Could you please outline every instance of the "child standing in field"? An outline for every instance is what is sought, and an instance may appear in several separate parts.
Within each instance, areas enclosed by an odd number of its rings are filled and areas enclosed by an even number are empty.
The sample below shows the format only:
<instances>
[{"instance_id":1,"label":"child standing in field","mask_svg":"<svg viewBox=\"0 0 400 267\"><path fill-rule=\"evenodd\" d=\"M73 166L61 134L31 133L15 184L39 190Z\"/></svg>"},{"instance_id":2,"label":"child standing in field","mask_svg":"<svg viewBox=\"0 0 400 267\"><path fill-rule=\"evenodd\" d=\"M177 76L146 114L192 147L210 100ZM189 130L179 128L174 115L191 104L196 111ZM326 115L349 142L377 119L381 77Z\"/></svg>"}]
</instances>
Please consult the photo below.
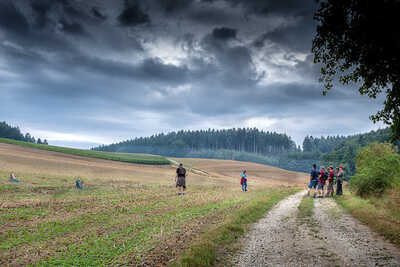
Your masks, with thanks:
<instances>
[{"instance_id":1,"label":"child standing in field","mask_svg":"<svg viewBox=\"0 0 400 267\"><path fill-rule=\"evenodd\" d=\"M247 171L245 170L244 169L241 175L241 180L242 190L243 192L247 191Z\"/></svg>"}]
</instances>

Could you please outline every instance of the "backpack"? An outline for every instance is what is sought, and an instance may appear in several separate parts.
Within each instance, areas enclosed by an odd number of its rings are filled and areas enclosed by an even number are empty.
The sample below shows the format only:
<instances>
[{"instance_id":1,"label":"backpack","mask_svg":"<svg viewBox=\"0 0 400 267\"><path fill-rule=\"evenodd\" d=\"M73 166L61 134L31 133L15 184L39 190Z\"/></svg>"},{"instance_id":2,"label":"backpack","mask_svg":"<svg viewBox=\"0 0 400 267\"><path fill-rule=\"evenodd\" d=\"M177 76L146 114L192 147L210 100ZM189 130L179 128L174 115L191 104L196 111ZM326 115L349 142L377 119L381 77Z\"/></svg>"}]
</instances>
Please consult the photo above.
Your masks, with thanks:
<instances>
[{"instance_id":1,"label":"backpack","mask_svg":"<svg viewBox=\"0 0 400 267\"><path fill-rule=\"evenodd\" d=\"M178 168L178 176L185 176L186 174L186 170L183 168Z\"/></svg>"},{"instance_id":2,"label":"backpack","mask_svg":"<svg viewBox=\"0 0 400 267\"><path fill-rule=\"evenodd\" d=\"M324 175L323 179L326 180L328 179L328 173L326 172L324 172Z\"/></svg>"}]
</instances>

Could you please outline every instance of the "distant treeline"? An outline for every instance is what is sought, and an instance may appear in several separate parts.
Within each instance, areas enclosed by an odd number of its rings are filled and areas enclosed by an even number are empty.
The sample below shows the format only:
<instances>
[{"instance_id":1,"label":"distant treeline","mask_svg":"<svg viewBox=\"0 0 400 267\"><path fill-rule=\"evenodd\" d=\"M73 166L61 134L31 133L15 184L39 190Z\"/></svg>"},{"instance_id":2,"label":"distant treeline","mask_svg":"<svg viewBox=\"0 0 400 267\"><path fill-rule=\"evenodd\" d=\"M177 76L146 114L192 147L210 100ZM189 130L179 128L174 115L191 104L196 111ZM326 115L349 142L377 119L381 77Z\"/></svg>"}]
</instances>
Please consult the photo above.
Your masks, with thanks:
<instances>
[{"instance_id":1,"label":"distant treeline","mask_svg":"<svg viewBox=\"0 0 400 267\"><path fill-rule=\"evenodd\" d=\"M372 131L364 134L360 134L347 137L344 141L337 145L332 152L322 155L321 159L324 165L332 165L337 166L343 164L348 175L354 175L356 170L356 157L361 148L365 147L371 143L378 142L376 143L390 142L392 134L390 127L385 129L381 129L376 131ZM400 147L400 141L398 140L394 142L395 146Z\"/></svg>"},{"instance_id":2,"label":"distant treeline","mask_svg":"<svg viewBox=\"0 0 400 267\"><path fill-rule=\"evenodd\" d=\"M334 136L320 137L306 136L303 142L302 149L296 146L290 137L285 134L261 131L257 129L242 129L215 130L213 129L196 131L181 131L138 138L114 144L97 147L92 150L115 152L148 153L166 156L183 157L227 159L253 162L275 166L285 169L299 171L308 172L312 163L337 166L344 165L348 175L353 175L355 171L355 157L360 149L372 142L386 142L390 141L391 132L389 128L351 136Z\"/></svg>"},{"instance_id":3,"label":"distant treeline","mask_svg":"<svg viewBox=\"0 0 400 267\"><path fill-rule=\"evenodd\" d=\"M159 154L169 156L184 156L191 152L205 150L209 151L228 150L251 153L262 155L273 155L297 151L301 149L296 147L295 142L287 135L278 133L261 131L255 128L234 128L232 129L217 130L213 129L192 131L185 131L171 132L166 134L162 133L148 137L142 137L129 140L114 144L92 148L95 150L113 152L125 152L146 153Z\"/></svg>"},{"instance_id":4,"label":"distant treeline","mask_svg":"<svg viewBox=\"0 0 400 267\"><path fill-rule=\"evenodd\" d=\"M43 144L47 145L48 143L46 139L43 140L43 141L39 138L36 140L30 133L26 133L25 135L20 131L19 127L15 127L8 124L4 121L0 123L0 137L2 138L6 138L15 140L28 142L32 143Z\"/></svg>"},{"instance_id":5,"label":"distant treeline","mask_svg":"<svg viewBox=\"0 0 400 267\"><path fill-rule=\"evenodd\" d=\"M303 147L303 152L307 154L307 153L316 157L318 157L322 155L323 154L332 152L339 144L348 139L352 137L338 136L329 136L325 137L315 138L312 136L306 136L303 142L302 149Z\"/></svg>"}]
</instances>

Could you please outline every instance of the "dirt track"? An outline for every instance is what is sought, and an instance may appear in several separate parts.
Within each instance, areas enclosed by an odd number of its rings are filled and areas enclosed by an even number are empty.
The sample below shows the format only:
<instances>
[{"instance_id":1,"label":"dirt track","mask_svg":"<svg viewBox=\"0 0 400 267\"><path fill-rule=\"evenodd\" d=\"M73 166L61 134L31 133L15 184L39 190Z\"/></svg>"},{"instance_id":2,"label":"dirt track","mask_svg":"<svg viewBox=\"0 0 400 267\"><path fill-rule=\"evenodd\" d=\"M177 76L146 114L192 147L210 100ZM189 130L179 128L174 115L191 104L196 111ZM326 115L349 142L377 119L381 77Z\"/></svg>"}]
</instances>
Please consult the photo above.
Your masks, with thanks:
<instances>
[{"instance_id":1,"label":"dirt track","mask_svg":"<svg viewBox=\"0 0 400 267\"><path fill-rule=\"evenodd\" d=\"M267 214L262 220L255 224L243 241L243 249L236 258L235 264L239 266L400 266L400 251L389 243L347 214L331 199L315 199L314 216L305 222L296 219L297 209L305 192L301 192L282 201Z\"/></svg>"}]
</instances>

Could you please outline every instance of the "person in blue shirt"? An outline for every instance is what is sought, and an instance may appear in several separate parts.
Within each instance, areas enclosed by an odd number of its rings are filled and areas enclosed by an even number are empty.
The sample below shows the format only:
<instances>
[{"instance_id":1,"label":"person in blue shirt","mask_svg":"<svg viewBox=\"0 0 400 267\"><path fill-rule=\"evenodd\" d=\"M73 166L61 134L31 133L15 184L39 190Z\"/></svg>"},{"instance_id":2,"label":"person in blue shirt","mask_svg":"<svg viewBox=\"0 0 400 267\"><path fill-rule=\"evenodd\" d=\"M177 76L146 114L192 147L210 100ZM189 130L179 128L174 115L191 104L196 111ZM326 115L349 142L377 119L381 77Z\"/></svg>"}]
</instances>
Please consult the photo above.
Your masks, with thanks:
<instances>
[{"instance_id":1,"label":"person in blue shirt","mask_svg":"<svg viewBox=\"0 0 400 267\"><path fill-rule=\"evenodd\" d=\"M315 199L316 193L316 189L318 182L318 173L316 169L316 164L313 164L312 169L310 175L310 181L308 185L308 190L307 195L310 196L310 192L313 188L313 196Z\"/></svg>"},{"instance_id":2,"label":"person in blue shirt","mask_svg":"<svg viewBox=\"0 0 400 267\"><path fill-rule=\"evenodd\" d=\"M241 180L242 190L243 192L247 191L247 174L246 170L243 170L241 176Z\"/></svg>"}]
</instances>

